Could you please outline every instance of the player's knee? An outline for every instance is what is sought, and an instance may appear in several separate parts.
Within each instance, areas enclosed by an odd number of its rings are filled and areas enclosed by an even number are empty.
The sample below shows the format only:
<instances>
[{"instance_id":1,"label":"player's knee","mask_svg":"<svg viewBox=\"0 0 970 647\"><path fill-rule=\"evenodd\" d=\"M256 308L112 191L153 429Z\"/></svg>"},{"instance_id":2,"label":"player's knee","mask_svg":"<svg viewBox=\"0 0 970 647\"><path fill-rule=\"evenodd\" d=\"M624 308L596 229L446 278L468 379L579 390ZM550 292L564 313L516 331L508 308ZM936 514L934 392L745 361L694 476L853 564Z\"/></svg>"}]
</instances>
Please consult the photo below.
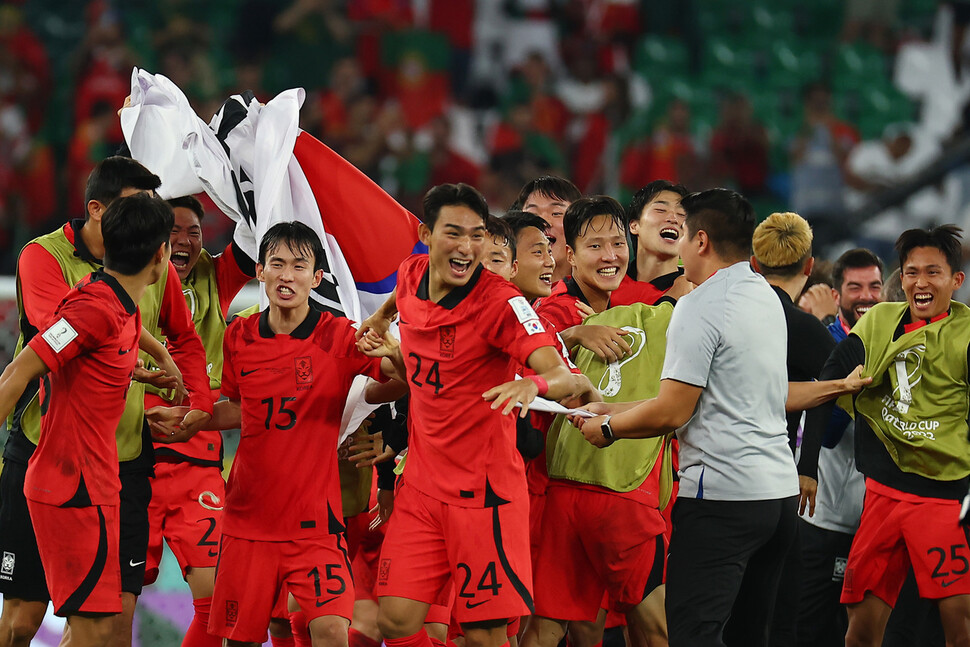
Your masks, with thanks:
<instances>
[{"instance_id":1,"label":"player's knee","mask_svg":"<svg viewBox=\"0 0 970 647\"><path fill-rule=\"evenodd\" d=\"M44 615L26 613L20 612L10 620L10 634L12 638L12 645L16 646L21 645L28 645L40 628Z\"/></svg>"},{"instance_id":2,"label":"player's knee","mask_svg":"<svg viewBox=\"0 0 970 647\"><path fill-rule=\"evenodd\" d=\"M393 609L388 609L381 605L378 612L377 621L377 626L380 633L384 638L404 638L418 633L423 628L423 618L417 618L410 614L397 611Z\"/></svg>"},{"instance_id":3,"label":"player's knee","mask_svg":"<svg viewBox=\"0 0 970 647\"><path fill-rule=\"evenodd\" d=\"M324 616L313 619L309 624L309 629L311 640L313 647L347 647L348 643L348 634L349 622L345 619L338 616Z\"/></svg>"},{"instance_id":4,"label":"player's knee","mask_svg":"<svg viewBox=\"0 0 970 647\"><path fill-rule=\"evenodd\" d=\"M462 624L462 628L465 636L465 647L500 647L508 641L506 630L507 625L507 621L503 620L498 620L489 622L470 624Z\"/></svg>"}]
</instances>

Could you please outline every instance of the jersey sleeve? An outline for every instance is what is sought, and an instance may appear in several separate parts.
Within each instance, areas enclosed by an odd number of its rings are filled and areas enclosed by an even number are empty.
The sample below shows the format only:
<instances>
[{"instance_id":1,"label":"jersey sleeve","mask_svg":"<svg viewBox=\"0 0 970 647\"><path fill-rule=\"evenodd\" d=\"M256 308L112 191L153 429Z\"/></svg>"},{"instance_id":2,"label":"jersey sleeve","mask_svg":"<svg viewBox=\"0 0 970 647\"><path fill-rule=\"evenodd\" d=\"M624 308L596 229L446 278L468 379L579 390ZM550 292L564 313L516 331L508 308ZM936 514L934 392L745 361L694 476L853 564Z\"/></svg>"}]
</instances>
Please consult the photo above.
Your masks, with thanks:
<instances>
[{"instance_id":1,"label":"jersey sleeve","mask_svg":"<svg viewBox=\"0 0 970 647\"><path fill-rule=\"evenodd\" d=\"M536 312L553 324L559 333L580 323L578 311L576 306L577 298L567 294L551 296L538 302L536 306Z\"/></svg>"},{"instance_id":2,"label":"jersey sleeve","mask_svg":"<svg viewBox=\"0 0 970 647\"><path fill-rule=\"evenodd\" d=\"M65 301L55 315L53 321L39 334L33 337L28 345L36 352L51 372L55 372L71 360L88 351L98 348L117 335L116 328L104 314L103 310L96 301L85 297L76 297Z\"/></svg>"},{"instance_id":3,"label":"jersey sleeve","mask_svg":"<svg viewBox=\"0 0 970 647\"><path fill-rule=\"evenodd\" d=\"M480 322L493 322L482 331L484 338L493 346L502 350L524 365L533 351L545 346L556 347L553 335L544 328L538 316L523 295L513 288L507 289L494 289L494 299L490 295L481 315Z\"/></svg>"},{"instance_id":4,"label":"jersey sleeve","mask_svg":"<svg viewBox=\"0 0 970 647\"><path fill-rule=\"evenodd\" d=\"M714 354L720 342L720 323L713 315L710 309L703 307L704 304L695 300L682 300L674 310L668 329L677 333L668 335L666 353L661 379L671 379L702 388L706 388Z\"/></svg>"},{"instance_id":5,"label":"jersey sleeve","mask_svg":"<svg viewBox=\"0 0 970 647\"><path fill-rule=\"evenodd\" d=\"M243 320L242 318L236 318L229 326L225 334L223 342L223 369L221 383L221 394L233 401L239 401L240 397L234 367L234 360L233 353L236 328L240 325Z\"/></svg>"},{"instance_id":6,"label":"jersey sleeve","mask_svg":"<svg viewBox=\"0 0 970 647\"><path fill-rule=\"evenodd\" d=\"M174 266L170 263L159 318L159 326L167 338L169 351L183 375L183 379L189 394L190 408L212 413L212 400L207 371L205 349L195 328L181 289L181 284Z\"/></svg>"},{"instance_id":7,"label":"jersey sleeve","mask_svg":"<svg viewBox=\"0 0 970 647\"><path fill-rule=\"evenodd\" d=\"M55 311L72 287L65 280L62 269L55 258L39 244L31 243L24 248L17 262L17 275L20 287L25 315L30 324L40 331L47 328L54 318Z\"/></svg>"},{"instance_id":8,"label":"jersey sleeve","mask_svg":"<svg viewBox=\"0 0 970 647\"><path fill-rule=\"evenodd\" d=\"M255 265L239 249L234 242L230 242L221 254L213 258L216 280L218 290L221 312L225 318L232 301L239 292L255 275Z\"/></svg>"},{"instance_id":9,"label":"jersey sleeve","mask_svg":"<svg viewBox=\"0 0 970 647\"><path fill-rule=\"evenodd\" d=\"M343 351L344 356L349 363L349 367L353 375L363 375L384 383L388 378L384 376L381 370L381 359L369 357L360 351L356 345L355 330L347 319L341 318L333 320L338 327L335 333L335 341Z\"/></svg>"}]
</instances>

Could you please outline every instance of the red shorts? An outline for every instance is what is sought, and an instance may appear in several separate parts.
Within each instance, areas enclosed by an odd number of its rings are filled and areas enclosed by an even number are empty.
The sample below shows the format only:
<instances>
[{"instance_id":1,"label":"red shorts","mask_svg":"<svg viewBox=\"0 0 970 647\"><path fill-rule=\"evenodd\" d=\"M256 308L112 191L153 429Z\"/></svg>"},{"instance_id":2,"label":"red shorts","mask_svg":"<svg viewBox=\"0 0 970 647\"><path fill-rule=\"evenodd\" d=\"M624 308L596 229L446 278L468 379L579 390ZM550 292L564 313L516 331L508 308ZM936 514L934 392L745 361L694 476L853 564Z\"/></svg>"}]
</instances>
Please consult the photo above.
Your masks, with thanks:
<instances>
[{"instance_id":1,"label":"red shorts","mask_svg":"<svg viewBox=\"0 0 970 647\"><path fill-rule=\"evenodd\" d=\"M64 617L81 613L121 613L121 581L119 547L120 528L119 521L119 505L107 505L63 508L27 499L27 505L36 535L38 548L56 615Z\"/></svg>"},{"instance_id":2,"label":"red shorts","mask_svg":"<svg viewBox=\"0 0 970 647\"><path fill-rule=\"evenodd\" d=\"M556 531L543 533L535 573L536 615L559 620L594 621L604 602L604 593L608 594L613 609L624 613L642 601L654 588L662 583L666 556L665 523L658 509L612 494L554 482L547 491L543 527Z\"/></svg>"},{"instance_id":3,"label":"red shorts","mask_svg":"<svg viewBox=\"0 0 970 647\"><path fill-rule=\"evenodd\" d=\"M528 497L524 494L515 501L492 507L468 508L448 504L428 496L409 486L402 486L398 491L393 518L388 528L381 555L376 590L378 596L396 596L443 606L450 603L451 579L458 590L453 615L462 623L513 617L528 614L532 609L531 583L532 579L528 529Z\"/></svg>"},{"instance_id":4,"label":"red shorts","mask_svg":"<svg viewBox=\"0 0 970 647\"><path fill-rule=\"evenodd\" d=\"M530 539L530 550L532 558L532 562L533 572L535 572L536 560L538 553L541 539L542 517L545 505L546 498L546 494L536 494L530 493L529 497L530 505L529 515Z\"/></svg>"},{"instance_id":5,"label":"red shorts","mask_svg":"<svg viewBox=\"0 0 970 647\"><path fill-rule=\"evenodd\" d=\"M848 559L841 598L843 604L861 603L866 592L870 592L893 607L911 564L921 598L938 599L970 593L970 548L966 531L958 522L961 502L953 500L924 498L898 491L867 479L864 506L860 526L854 537Z\"/></svg>"},{"instance_id":6,"label":"red shorts","mask_svg":"<svg viewBox=\"0 0 970 647\"><path fill-rule=\"evenodd\" d=\"M263 643L267 637L267 627L282 594L285 608L285 591L293 595L309 621L322 616L334 615L351 619L354 601L354 588L344 541L340 535L329 535L284 542L255 541L223 535L208 628L211 634L237 641Z\"/></svg>"},{"instance_id":7,"label":"red shorts","mask_svg":"<svg viewBox=\"0 0 970 647\"><path fill-rule=\"evenodd\" d=\"M183 462L158 462L155 467L155 476L152 480L152 494L148 512L149 520L149 541L146 559L145 584L155 583L163 550L162 541L167 542L182 569L183 579L190 568L215 567L218 560L218 549L222 526L222 518L225 495L225 482L219 469L215 467L204 467Z\"/></svg>"}]
</instances>

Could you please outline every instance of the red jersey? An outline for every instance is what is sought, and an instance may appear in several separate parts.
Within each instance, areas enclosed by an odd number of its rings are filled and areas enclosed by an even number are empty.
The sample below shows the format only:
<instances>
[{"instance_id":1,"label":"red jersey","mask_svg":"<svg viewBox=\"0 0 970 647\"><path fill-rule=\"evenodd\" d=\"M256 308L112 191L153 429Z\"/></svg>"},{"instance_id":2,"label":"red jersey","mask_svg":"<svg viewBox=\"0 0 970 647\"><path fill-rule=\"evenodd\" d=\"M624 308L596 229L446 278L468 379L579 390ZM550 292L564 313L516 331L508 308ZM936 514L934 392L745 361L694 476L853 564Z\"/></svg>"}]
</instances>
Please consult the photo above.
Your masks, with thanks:
<instances>
[{"instance_id":1,"label":"red jersey","mask_svg":"<svg viewBox=\"0 0 970 647\"><path fill-rule=\"evenodd\" d=\"M657 305L671 288L676 280L683 275L683 268L679 268L675 271L658 277L649 282L636 280L634 275L629 274L624 276L618 289L612 292L610 302L611 306L630 305L637 303L643 303L649 305Z\"/></svg>"},{"instance_id":2,"label":"red jersey","mask_svg":"<svg viewBox=\"0 0 970 647\"><path fill-rule=\"evenodd\" d=\"M353 327L348 320L312 309L307 318L290 334L274 334L268 324L268 311L232 321L224 337L223 395L241 404L241 441L227 482L223 534L250 540L285 541L343 532L342 511L337 462L337 445L342 414L352 382L358 374L381 379L380 360L367 357L356 349Z\"/></svg>"},{"instance_id":3,"label":"red jersey","mask_svg":"<svg viewBox=\"0 0 970 647\"><path fill-rule=\"evenodd\" d=\"M530 305L515 286L479 265L467 284L454 289L435 304L428 295L429 263L427 255L414 255L404 261L398 271L397 304L400 315L401 346L410 382L410 428L408 461L405 477L409 485L442 502L465 507L481 507L495 503L495 496L510 501L527 495L523 462L516 448L515 413L503 416L481 397L486 390L514 379L516 369L538 348L556 345L552 335L546 332Z\"/></svg>"},{"instance_id":4,"label":"red jersey","mask_svg":"<svg viewBox=\"0 0 970 647\"><path fill-rule=\"evenodd\" d=\"M232 301L240 291L252 278L241 267L252 265L231 241L222 253L211 258L211 264L198 263L181 287L193 321L198 323L197 330L207 354L207 371L217 378L222 374L218 363L213 370L213 365L218 359L215 354L221 355L225 319ZM202 429L186 442L175 444L153 443L157 462L185 462L222 469L223 445L221 431ZM170 404L154 393L145 392L145 409L160 405L166 406ZM196 292L208 289L209 282L214 282L219 303L198 297ZM217 315L208 311L218 306L221 319L219 328L207 325L209 318ZM210 391L212 402L219 401L220 389L213 387ZM211 384L220 384L217 380Z\"/></svg>"},{"instance_id":5,"label":"red jersey","mask_svg":"<svg viewBox=\"0 0 970 647\"><path fill-rule=\"evenodd\" d=\"M184 383L190 394L190 407L212 412L204 349L192 323L177 273L173 265L169 264L162 302L159 308L158 324L168 338L168 349L183 375ZM28 325L36 329L43 329L48 325L57 306L70 290L72 286L65 281L65 272L56 258L40 244L33 243L26 246L19 257L17 272L22 298L24 315ZM76 248L77 263L89 263L92 270L100 269L102 262L94 257L85 245L79 231L85 221L75 220L63 226L64 237Z\"/></svg>"},{"instance_id":6,"label":"red jersey","mask_svg":"<svg viewBox=\"0 0 970 647\"><path fill-rule=\"evenodd\" d=\"M50 370L41 381L41 431L38 446L30 460L26 476L25 494L28 499L56 506L118 505L120 488L115 431L125 407L127 392L138 355L141 320L137 307L115 278L102 272L95 272L68 293L45 330L32 338L29 344Z\"/></svg>"}]
</instances>

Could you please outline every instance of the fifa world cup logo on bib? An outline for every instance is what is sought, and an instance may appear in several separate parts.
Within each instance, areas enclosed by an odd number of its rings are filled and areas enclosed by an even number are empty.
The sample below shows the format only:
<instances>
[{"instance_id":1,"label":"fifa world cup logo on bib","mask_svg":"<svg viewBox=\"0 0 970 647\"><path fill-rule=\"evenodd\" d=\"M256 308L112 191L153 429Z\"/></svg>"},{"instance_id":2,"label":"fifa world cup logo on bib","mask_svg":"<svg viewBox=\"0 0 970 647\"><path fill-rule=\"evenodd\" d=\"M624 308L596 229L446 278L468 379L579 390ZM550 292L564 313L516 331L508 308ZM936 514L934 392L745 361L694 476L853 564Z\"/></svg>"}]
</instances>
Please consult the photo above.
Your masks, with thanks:
<instances>
[{"instance_id":1,"label":"fifa world cup logo on bib","mask_svg":"<svg viewBox=\"0 0 970 647\"><path fill-rule=\"evenodd\" d=\"M633 338L630 344L631 348L631 355L622 361L612 362L608 365L607 371L602 376L597 387L601 392L604 397L612 397L618 394L622 386L622 366L636 358L644 348L646 341L646 333L641 329L629 326L625 326L621 328Z\"/></svg>"},{"instance_id":2,"label":"fifa world cup logo on bib","mask_svg":"<svg viewBox=\"0 0 970 647\"><path fill-rule=\"evenodd\" d=\"M920 371L923 355L926 349L925 345L919 344L897 354L894 361L896 385L893 392L893 397L897 411L903 414L907 413L913 402L912 389L920 383L922 377Z\"/></svg>"}]
</instances>

